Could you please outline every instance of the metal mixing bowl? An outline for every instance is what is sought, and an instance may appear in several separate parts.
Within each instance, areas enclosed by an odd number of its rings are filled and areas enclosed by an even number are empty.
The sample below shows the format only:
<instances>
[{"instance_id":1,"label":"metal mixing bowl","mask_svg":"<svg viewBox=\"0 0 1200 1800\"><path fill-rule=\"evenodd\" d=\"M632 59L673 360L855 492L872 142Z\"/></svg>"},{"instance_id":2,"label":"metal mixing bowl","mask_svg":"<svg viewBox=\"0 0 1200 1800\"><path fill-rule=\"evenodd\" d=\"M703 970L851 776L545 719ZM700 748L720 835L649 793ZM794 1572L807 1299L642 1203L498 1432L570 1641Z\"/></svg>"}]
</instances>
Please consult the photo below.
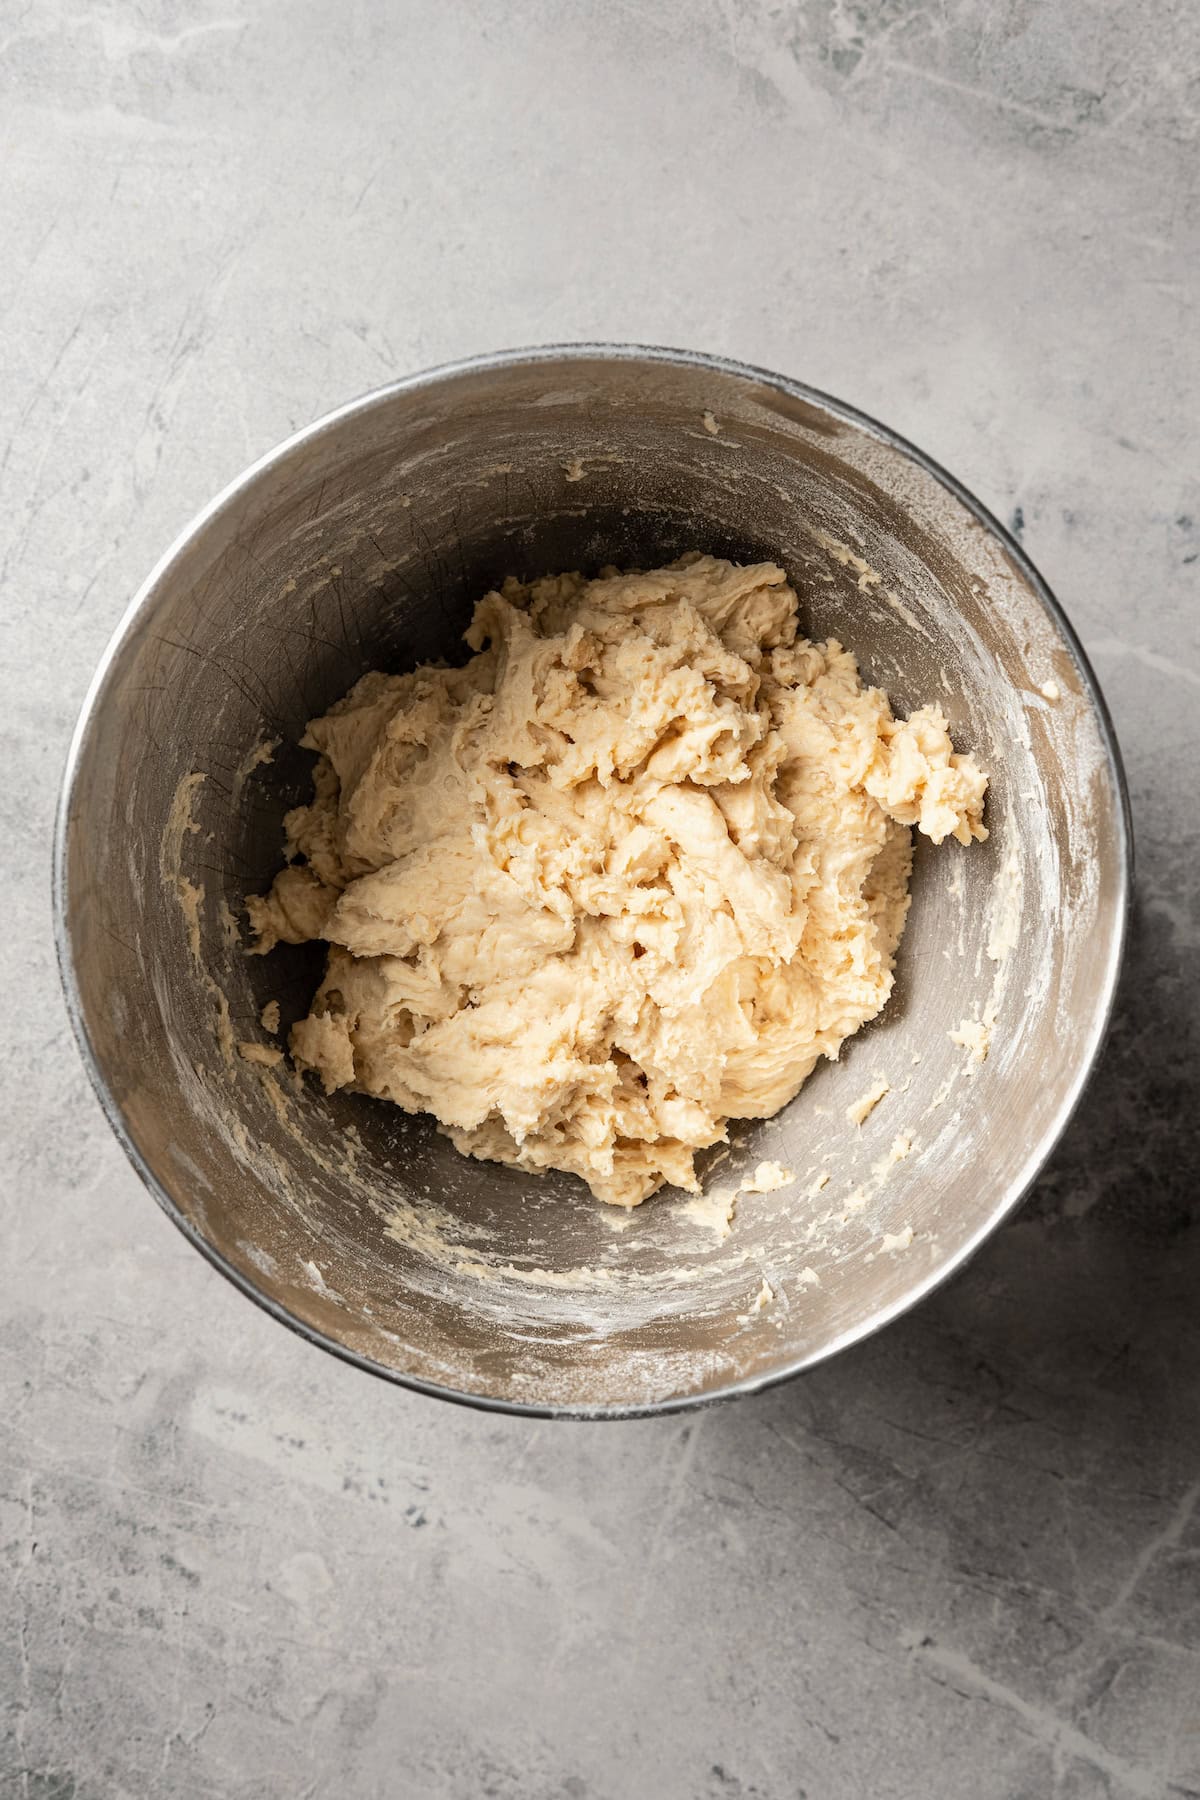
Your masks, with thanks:
<instances>
[{"instance_id":1,"label":"metal mixing bowl","mask_svg":"<svg viewBox=\"0 0 1200 1800\"><path fill-rule=\"evenodd\" d=\"M653 1411L755 1390L808 1366L890 1321L960 1266L1018 1203L1071 1114L1101 1041L1118 973L1128 901L1130 841L1119 756L1099 692L1068 624L1018 545L959 485L890 431L801 384L715 359L657 350L583 346L503 354L404 380L335 412L264 458L207 508L164 557L122 621L87 697L70 754L58 830L55 884L59 949L71 1017L106 1114L152 1193L194 1246L277 1318L358 1365L428 1392L513 1410L595 1416ZM793 1186L744 1198L725 1240L666 1194L629 1216L600 1205L570 1177L537 1177L462 1158L426 1119L348 1092L331 1096L243 1060L234 1042L267 1039L257 1020L266 1000L283 993L284 1026L306 1010L322 961L314 945L246 958L236 925L243 896L268 886L281 861L282 815L308 793L311 757L294 746L304 727L366 670L464 654L459 641L474 600L506 574L658 564L690 548L781 562L799 589L807 635L843 639L900 712L934 698L991 775L986 845L917 848L913 903L891 1004L773 1120L731 1127L731 1149L709 1154L708 1184L732 1185L762 1157L793 1168ZM993 1017L985 1061L951 1038L962 1022ZM860 1127L846 1111L880 1074L891 1089Z\"/></svg>"}]
</instances>

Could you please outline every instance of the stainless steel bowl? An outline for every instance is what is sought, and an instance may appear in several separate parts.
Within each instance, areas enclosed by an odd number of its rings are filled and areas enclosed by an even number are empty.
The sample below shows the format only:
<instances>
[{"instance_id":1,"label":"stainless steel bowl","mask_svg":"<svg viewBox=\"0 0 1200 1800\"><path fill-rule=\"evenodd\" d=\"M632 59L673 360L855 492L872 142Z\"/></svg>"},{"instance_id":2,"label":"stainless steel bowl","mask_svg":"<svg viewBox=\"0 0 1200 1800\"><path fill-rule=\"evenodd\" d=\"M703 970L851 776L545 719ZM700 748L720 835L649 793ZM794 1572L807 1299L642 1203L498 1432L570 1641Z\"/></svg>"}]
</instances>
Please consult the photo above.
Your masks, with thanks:
<instances>
[{"instance_id":1,"label":"stainless steel bowl","mask_svg":"<svg viewBox=\"0 0 1200 1800\"><path fill-rule=\"evenodd\" d=\"M157 566L120 625L87 697L69 758L58 830L55 885L59 950L70 1013L101 1102L132 1160L165 1211L211 1262L277 1318L362 1367L430 1393L513 1410L590 1416L638 1414L760 1389L879 1329L957 1269L1018 1203L1070 1116L1101 1042L1123 950L1131 844L1118 750L1094 679L1067 622L1018 545L962 487L895 435L842 404L779 376L694 354L574 345L488 357L403 380L331 414L260 461L206 509ZM504 574L658 563L690 548L782 562L800 590L808 635L840 637L901 710L934 697L991 774L986 845L918 852L912 908L891 1005L774 1120L735 1128L708 1181L731 1185L762 1156L784 1161L798 1178L787 1190L745 1197L724 1241L669 1195L616 1215L568 1177L537 1178L461 1158L428 1122L362 1096L322 1094L243 1060L234 1043L262 1038L259 1010L283 990L285 1024L304 1010L319 973L313 946L249 960L238 945L238 908L279 866L282 814L306 794L311 758L294 747L304 725L369 668L455 655L473 601ZM986 1061L976 1061L950 1033L994 1016ZM860 1127L845 1112L880 1074L891 1090Z\"/></svg>"}]
</instances>

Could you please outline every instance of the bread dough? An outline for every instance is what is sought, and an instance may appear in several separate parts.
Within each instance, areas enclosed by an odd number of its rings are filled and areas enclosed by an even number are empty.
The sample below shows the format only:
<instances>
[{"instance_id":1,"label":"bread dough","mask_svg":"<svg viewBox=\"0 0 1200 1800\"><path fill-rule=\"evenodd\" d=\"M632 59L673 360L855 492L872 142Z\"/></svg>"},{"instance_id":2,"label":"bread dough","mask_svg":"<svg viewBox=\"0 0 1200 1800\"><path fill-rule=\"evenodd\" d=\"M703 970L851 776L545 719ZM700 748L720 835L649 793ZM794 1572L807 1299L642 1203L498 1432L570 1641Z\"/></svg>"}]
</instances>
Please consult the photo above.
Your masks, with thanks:
<instances>
[{"instance_id":1,"label":"bread dough","mask_svg":"<svg viewBox=\"0 0 1200 1800\"><path fill-rule=\"evenodd\" d=\"M884 1006L907 909L912 825L933 838L979 839L986 778L970 758L956 754L936 705L896 721L885 693L861 682L853 655L834 640L814 645L797 634L797 595L775 564L742 566L694 553L661 570L508 582L479 602L466 641L475 654L464 667L368 674L300 740L318 753L312 802L287 816L288 863L268 894L247 900L258 951L323 937L331 949L310 1013L289 1034L295 1063L318 1073L328 1091L348 1086L434 1116L462 1153L536 1169L580 1174L600 1199L631 1208L667 1182L696 1192L694 1153L724 1137L728 1118L770 1116L792 1098L814 1066Z\"/></svg>"}]
</instances>

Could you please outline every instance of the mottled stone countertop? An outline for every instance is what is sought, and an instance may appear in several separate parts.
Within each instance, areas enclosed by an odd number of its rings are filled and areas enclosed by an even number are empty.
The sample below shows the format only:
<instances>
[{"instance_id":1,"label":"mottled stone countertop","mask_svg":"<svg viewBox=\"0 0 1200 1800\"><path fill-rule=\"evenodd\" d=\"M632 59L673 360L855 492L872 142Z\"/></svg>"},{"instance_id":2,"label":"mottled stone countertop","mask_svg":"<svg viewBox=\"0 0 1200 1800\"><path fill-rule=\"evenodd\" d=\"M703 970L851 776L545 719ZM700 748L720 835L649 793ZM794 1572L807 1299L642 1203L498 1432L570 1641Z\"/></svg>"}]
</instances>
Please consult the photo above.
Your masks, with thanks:
<instances>
[{"instance_id":1,"label":"mottled stone countertop","mask_svg":"<svg viewBox=\"0 0 1200 1800\"><path fill-rule=\"evenodd\" d=\"M202 1797L458 1800L1050 1800L1200 1795L1200 1256L1197 1086L1200 652L1196 526L1198 47L1193 0L594 0L363 0L335 9L310 0L34 0L0 7L0 654L5 937L0 1290L0 1794L6 1800ZM385 1388L285 1333L204 1265L143 1192L91 1098L58 994L47 897L52 808L69 732L92 668L133 587L192 512L251 458L331 405L403 371L496 346L591 336L700 346L787 371L883 417L955 471L1016 529L1070 612L1106 688L1129 768L1137 832L1140 896L1112 1041L1081 1112L1022 1212L950 1287L885 1335L767 1397L685 1417L593 1426L490 1417Z\"/></svg>"}]
</instances>

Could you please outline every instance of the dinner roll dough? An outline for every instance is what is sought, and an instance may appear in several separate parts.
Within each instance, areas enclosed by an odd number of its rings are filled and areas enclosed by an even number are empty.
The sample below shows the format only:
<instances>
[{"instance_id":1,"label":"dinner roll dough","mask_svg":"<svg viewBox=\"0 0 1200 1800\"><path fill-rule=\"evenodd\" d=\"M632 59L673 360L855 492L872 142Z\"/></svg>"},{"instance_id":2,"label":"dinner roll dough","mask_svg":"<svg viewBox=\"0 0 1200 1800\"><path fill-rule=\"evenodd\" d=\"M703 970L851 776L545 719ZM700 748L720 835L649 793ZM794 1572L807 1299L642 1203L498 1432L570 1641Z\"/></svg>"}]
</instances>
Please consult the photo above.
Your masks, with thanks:
<instances>
[{"instance_id":1,"label":"dinner roll dough","mask_svg":"<svg viewBox=\"0 0 1200 1800\"><path fill-rule=\"evenodd\" d=\"M269 893L246 902L259 950L323 937L330 945L325 979L289 1041L297 1065L318 1072L328 1092L345 1085L433 1115L463 1153L535 1169L574 1171L600 1199L631 1208L667 1182L695 1191L694 1153L722 1138L728 1118L770 1116L792 1098L814 1066L885 1005L908 902L912 825L936 841L981 839L986 776L953 746L936 705L897 722L883 691L863 684L850 651L798 637L796 593L773 563L744 566L693 553L660 570L507 582L479 603L466 639L475 654L464 667L368 674L300 740L317 753L314 800L286 817L289 862Z\"/></svg>"}]
</instances>

